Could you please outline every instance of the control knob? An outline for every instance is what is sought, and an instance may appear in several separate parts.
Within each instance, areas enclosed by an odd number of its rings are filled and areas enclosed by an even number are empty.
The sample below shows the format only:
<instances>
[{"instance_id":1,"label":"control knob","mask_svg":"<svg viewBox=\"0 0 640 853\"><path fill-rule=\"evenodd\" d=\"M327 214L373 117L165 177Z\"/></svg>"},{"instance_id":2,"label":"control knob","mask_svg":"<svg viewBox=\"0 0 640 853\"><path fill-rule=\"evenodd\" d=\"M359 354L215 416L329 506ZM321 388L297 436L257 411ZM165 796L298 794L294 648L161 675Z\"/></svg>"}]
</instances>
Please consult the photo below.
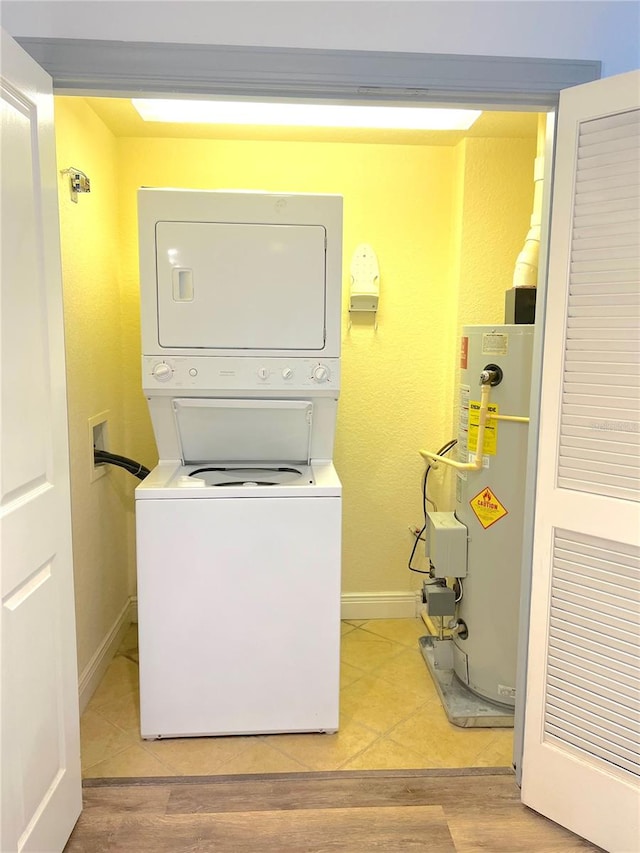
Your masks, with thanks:
<instances>
[{"instance_id":1,"label":"control knob","mask_svg":"<svg viewBox=\"0 0 640 853\"><path fill-rule=\"evenodd\" d=\"M152 374L155 379L162 382L169 380L173 374L173 370L170 365L164 362L162 362L155 365L152 369Z\"/></svg>"},{"instance_id":2,"label":"control knob","mask_svg":"<svg viewBox=\"0 0 640 853\"><path fill-rule=\"evenodd\" d=\"M329 380L329 370L327 366L323 364L318 364L313 368L312 373L312 379L316 382L321 383Z\"/></svg>"}]
</instances>

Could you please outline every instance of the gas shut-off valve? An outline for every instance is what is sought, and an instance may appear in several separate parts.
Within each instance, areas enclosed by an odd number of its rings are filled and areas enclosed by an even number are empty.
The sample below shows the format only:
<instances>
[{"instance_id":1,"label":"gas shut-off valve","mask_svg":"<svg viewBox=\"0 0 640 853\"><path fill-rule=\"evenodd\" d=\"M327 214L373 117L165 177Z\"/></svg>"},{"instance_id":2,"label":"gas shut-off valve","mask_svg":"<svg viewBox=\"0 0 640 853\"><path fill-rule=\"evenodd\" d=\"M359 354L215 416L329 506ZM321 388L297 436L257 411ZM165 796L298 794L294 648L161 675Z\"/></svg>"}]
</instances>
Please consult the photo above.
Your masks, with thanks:
<instances>
[{"instance_id":1,"label":"gas shut-off valve","mask_svg":"<svg viewBox=\"0 0 640 853\"><path fill-rule=\"evenodd\" d=\"M448 627L451 631L452 634L457 636L462 640L466 640L469 635L468 627L464 620L458 618L450 621Z\"/></svg>"},{"instance_id":2,"label":"gas shut-off valve","mask_svg":"<svg viewBox=\"0 0 640 853\"><path fill-rule=\"evenodd\" d=\"M481 389L481 397L478 412L478 420L475 446L468 448L473 461L462 462L450 459L445 456L421 449L419 453L430 464L442 462L448 466L460 471L478 471L482 469L485 455L484 448L485 432L488 420L499 416L491 414L489 409L491 388L500 384L503 379L503 372L499 365L490 363L481 370L479 376L479 382Z\"/></svg>"}]
</instances>

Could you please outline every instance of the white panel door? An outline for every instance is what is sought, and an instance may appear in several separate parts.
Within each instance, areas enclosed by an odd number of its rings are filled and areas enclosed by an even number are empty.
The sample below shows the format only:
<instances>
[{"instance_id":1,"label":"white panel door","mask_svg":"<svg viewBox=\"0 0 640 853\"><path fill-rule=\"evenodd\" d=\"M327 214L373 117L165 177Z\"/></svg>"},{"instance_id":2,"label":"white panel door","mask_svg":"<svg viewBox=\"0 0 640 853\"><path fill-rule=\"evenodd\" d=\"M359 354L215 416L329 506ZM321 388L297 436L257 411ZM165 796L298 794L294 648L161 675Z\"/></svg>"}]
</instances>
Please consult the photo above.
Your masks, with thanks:
<instances>
[{"instance_id":1,"label":"white panel door","mask_svg":"<svg viewBox=\"0 0 640 853\"><path fill-rule=\"evenodd\" d=\"M1 554L0 573L2 604L0 610L2 645L1 835L0 848L3 852L30 851L53 853L63 848L81 810L79 734L70 512L64 350L52 85L49 76L2 31L2 133L1 168L2 206L1 371L2 387L0 423L2 441L0 510Z\"/></svg>"},{"instance_id":2,"label":"white panel door","mask_svg":"<svg viewBox=\"0 0 640 853\"><path fill-rule=\"evenodd\" d=\"M566 90L560 98L552 218L542 391L522 785L522 802L610 851L632 853L640 849L640 487L640 71Z\"/></svg>"}]
</instances>

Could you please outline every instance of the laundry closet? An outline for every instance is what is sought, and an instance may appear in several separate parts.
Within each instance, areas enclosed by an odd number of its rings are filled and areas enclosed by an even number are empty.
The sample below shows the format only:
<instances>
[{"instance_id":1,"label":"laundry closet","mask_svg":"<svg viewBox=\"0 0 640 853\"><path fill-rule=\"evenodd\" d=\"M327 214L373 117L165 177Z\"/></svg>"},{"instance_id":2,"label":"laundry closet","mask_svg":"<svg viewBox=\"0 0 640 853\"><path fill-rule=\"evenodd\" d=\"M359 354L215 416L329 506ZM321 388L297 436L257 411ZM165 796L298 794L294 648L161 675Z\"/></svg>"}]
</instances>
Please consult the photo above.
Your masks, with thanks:
<instances>
[{"instance_id":1,"label":"laundry closet","mask_svg":"<svg viewBox=\"0 0 640 853\"><path fill-rule=\"evenodd\" d=\"M536 113L485 113L469 132L314 130L143 123L127 100L72 97L55 98L58 173L73 166L89 176L92 191L71 200L68 175L60 174L59 192L66 342L77 629L81 703L90 697L97 653L135 612L136 579L133 479L123 471L96 469L93 463L94 424L109 450L154 466L158 455L140 374L140 319L137 190L146 187L336 194L343 197L342 361L334 459L342 484L342 605L353 618L413 616L420 579L406 568L416 528L422 523L421 478L425 467L417 448L440 446L453 436L459 330L464 325L504 322L504 293L511 286L514 265L528 230L534 195L533 175L538 119ZM357 245L370 244L380 264L378 312L349 312L350 263ZM446 503L449 485L433 478Z\"/></svg>"}]
</instances>

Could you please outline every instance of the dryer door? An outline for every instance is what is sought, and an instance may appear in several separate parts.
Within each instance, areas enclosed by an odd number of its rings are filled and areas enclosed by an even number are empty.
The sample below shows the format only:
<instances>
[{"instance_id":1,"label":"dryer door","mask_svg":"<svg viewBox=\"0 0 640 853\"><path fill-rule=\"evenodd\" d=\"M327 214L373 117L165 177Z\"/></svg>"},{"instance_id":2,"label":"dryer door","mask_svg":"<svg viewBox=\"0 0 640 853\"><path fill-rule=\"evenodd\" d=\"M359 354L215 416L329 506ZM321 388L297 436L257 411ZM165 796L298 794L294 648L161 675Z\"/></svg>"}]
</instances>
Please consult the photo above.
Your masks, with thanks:
<instances>
[{"instance_id":1,"label":"dryer door","mask_svg":"<svg viewBox=\"0 0 640 853\"><path fill-rule=\"evenodd\" d=\"M325 284L325 227L318 225L295 225L206 222L177 222L161 221L156 224L156 247L159 342L162 347L228 350L248 354L254 350L322 351L325 343L326 289Z\"/></svg>"}]
</instances>

